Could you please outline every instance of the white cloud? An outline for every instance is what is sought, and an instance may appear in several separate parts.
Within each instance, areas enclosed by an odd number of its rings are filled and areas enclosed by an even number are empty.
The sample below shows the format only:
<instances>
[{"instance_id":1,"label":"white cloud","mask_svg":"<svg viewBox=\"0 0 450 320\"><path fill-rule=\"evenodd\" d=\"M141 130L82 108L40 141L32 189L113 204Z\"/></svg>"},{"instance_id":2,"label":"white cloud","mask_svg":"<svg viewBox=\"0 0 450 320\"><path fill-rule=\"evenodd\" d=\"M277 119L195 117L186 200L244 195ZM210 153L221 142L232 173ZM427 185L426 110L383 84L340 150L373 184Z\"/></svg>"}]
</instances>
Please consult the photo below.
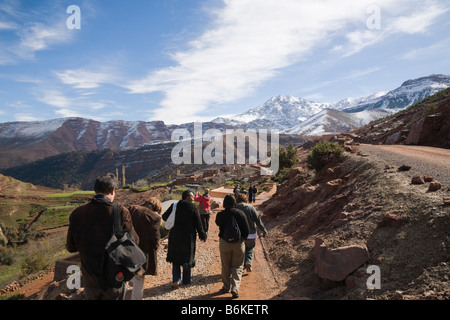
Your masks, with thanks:
<instances>
[{"instance_id":1,"label":"white cloud","mask_svg":"<svg viewBox=\"0 0 450 320\"><path fill-rule=\"evenodd\" d=\"M68 70L61 72L55 72L55 73L63 83L73 86L74 88L85 89L91 89L99 87L103 83L110 83L114 82L116 77L110 73L98 72L93 72L80 69L76 70Z\"/></svg>"},{"instance_id":2,"label":"white cloud","mask_svg":"<svg viewBox=\"0 0 450 320\"><path fill-rule=\"evenodd\" d=\"M58 90L41 90L37 95L37 100L48 105L57 107L64 110L74 105L73 101Z\"/></svg>"},{"instance_id":3,"label":"white cloud","mask_svg":"<svg viewBox=\"0 0 450 320\"><path fill-rule=\"evenodd\" d=\"M6 35L0 44L0 65L13 64L18 62L23 59L29 60L34 58L36 52L49 49L56 45L70 42L73 38L75 33L70 31L66 26L66 18L65 11L60 10L60 5L56 4L50 8L43 15L36 11L24 11L19 4L19 2L11 1L6 1L0 4L0 31Z\"/></svg>"},{"instance_id":4,"label":"white cloud","mask_svg":"<svg viewBox=\"0 0 450 320\"><path fill-rule=\"evenodd\" d=\"M17 25L15 23L3 21L0 21L0 31L3 30L12 30L17 29Z\"/></svg>"},{"instance_id":5,"label":"white cloud","mask_svg":"<svg viewBox=\"0 0 450 320\"><path fill-rule=\"evenodd\" d=\"M347 57L359 52L367 47L380 43L390 36L403 33L412 35L425 33L436 20L440 16L447 12L449 8L434 1L418 2L412 0L408 7L402 5L401 1L394 2L383 2L380 8L381 12L380 18L382 23L382 28L373 30L368 29L364 30L357 30L350 32L346 36L349 42L347 46L340 46L335 48L335 50L344 52L344 56ZM400 7L403 10L399 11Z\"/></svg>"},{"instance_id":6,"label":"white cloud","mask_svg":"<svg viewBox=\"0 0 450 320\"><path fill-rule=\"evenodd\" d=\"M405 2L400 0L380 1L384 30L368 30L366 20L370 17L366 10L374 0L352 1L312 0L308 1L286 0L282 1L274 0L225 0L222 8L216 9L210 13L215 19L213 25L197 39L189 43L189 49L172 55L175 65L150 72L144 79L129 82L126 86L131 93L164 92L164 98L160 103L161 107L155 111L153 118L171 122L183 122L194 115L199 115L211 105L232 102L249 95L264 82L278 74L282 69L305 59L319 47L325 45L334 38L344 39L346 43L334 44L334 53L341 51L346 55L354 54L368 47L380 42L393 33L423 32L430 26L435 18L442 13L443 8L437 5L423 7L423 3L415 0L413 5L422 9L411 14L409 9L405 9ZM400 18L394 19L392 11L396 14L403 13Z\"/></svg>"},{"instance_id":7,"label":"white cloud","mask_svg":"<svg viewBox=\"0 0 450 320\"><path fill-rule=\"evenodd\" d=\"M35 52L47 49L52 45L69 42L72 37L67 28L62 27L61 23L56 23L52 25L47 25L43 23L32 23L32 24L19 30L20 42L10 50L22 58L33 58Z\"/></svg>"}]
</instances>

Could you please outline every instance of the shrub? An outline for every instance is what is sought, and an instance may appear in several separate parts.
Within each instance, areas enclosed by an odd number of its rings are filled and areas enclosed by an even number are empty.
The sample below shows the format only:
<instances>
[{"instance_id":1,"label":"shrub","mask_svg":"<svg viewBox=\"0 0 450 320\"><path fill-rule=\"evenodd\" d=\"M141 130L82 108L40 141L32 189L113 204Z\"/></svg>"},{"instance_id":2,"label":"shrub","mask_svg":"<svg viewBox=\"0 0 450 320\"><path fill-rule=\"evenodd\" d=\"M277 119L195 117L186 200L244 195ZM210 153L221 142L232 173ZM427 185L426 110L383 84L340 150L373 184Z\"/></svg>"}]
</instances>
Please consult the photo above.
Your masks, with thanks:
<instances>
[{"instance_id":1,"label":"shrub","mask_svg":"<svg viewBox=\"0 0 450 320\"><path fill-rule=\"evenodd\" d=\"M44 252L42 251L37 251L26 257L22 263L22 272L24 276L25 276L38 272L47 268L50 264Z\"/></svg>"},{"instance_id":2,"label":"shrub","mask_svg":"<svg viewBox=\"0 0 450 320\"><path fill-rule=\"evenodd\" d=\"M282 170L286 168L290 168L294 166L294 165L298 163L297 152L294 146L293 146L291 142L286 150L280 146L279 149L279 169Z\"/></svg>"},{"instance_id":3,"label":"shrub","mask_svg":"<svg viewBox=\"0 0 450 320\"><path fill-rule=\"evenodd\" d=\"M0 248L0 265L12 265L12 264L14 261L14 254L13 250L7 249L6 248L4 249Z\"/></svg>"},{"instance_id":4,"label":"shrub","mask_svg":"<svg viewBox=\"0 0 450 320\"><path fill-rule=\"evenodd\" d=\"M331 161L334 159L338 160L341 158L344 151L343 147L336 143L331 143L327 141L321 141L314 146L311 151L307 158L307 163L310 169L316 169L314 170L319 171L324 167Z\"/></svg>"}]
</instances>

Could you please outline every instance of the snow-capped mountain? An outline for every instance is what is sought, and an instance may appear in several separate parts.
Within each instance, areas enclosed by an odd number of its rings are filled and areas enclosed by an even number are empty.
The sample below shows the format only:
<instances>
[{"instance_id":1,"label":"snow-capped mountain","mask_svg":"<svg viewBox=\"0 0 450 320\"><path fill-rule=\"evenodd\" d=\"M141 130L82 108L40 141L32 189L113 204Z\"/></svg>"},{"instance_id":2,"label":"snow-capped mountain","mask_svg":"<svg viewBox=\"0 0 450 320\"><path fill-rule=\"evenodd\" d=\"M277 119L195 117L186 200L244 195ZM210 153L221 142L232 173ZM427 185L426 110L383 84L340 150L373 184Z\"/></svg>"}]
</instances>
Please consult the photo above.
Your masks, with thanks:
<instances>
[{"instance_id":1,"label":"snow-capped mountain","mask_svg":"<svg viewBox=\"0 0 450 320\"><path fill-rule=\"evenodd\" d=\"M289 96L277 96L270 99L260 106L228 119L221 118L222 123L239 121L239 125L246 122L247 128L256 129L263 127L277 129L282 133L313 135L341 133L344 128L352 129L367 124L372 121L394 113L422 100L427 97L450 86L450 75L432 75L430 76L406 81L397 89L387 92L379 92L365 97L349 98L333 103L320 103ZM329 110L342 111L345 115L339 112L333 112Z\"/></svg>"},{"instance_id":2,"label":"snow-capped mountain","mask_svg":"<svg viewBox=\"0 0 450 320\"><path fill-rule=\"evenodd\" d=\"M384 93L377 93L366 97L345 99L334 103L320 103L289 96L279 96L273 97L260 106L233 117L219 117L202 125L204 131L213 128L221 130L228 129L277 129L280 133L310 135L334 134L362 126L372 121L394 113L450 86L450 75L432 75L430 76L406 81L397 89ZM144 122L140 121L114 121L102 122L79 118L65 118L46 121L0 123L0 168L6 168L66 152L77 151L88 151L109 149L113 150L138 147L144 145L163 143L170 141L172 132L177 128L185 128L192 132L195 124L189 123L178 126L165 124L161 121Z\"/></svg>"},{"instance_id":3,"label":"snow-capped mountain","mask_svg":"<svg viewBox=\"0 0 450 320\"><path fill-rule=\"evenodd\" d=\"M273 97L258 107L231 118L233 120L248 123L254 123L258 121L264 120L272 122L279 127L284 128L293 126L305 120L329 106L325 103L319 103L305 100L305 99L281 95Z\"/></svg>"},{"instance_id":4,"label":"snow-capped mountain","mask_svg":"<svg viewBox=\"0 0 450 320\"><path fill-rule=\"evenodd\" d=\"M378 96L370 96L344 108L335 108L347 112L358 112L364 110L382 109L392 113L394 113L420 101L450 86L450 75L432 75L426 77L405 81L401 86L385 94L380 94Z\"/></svg>"}]
</instances>

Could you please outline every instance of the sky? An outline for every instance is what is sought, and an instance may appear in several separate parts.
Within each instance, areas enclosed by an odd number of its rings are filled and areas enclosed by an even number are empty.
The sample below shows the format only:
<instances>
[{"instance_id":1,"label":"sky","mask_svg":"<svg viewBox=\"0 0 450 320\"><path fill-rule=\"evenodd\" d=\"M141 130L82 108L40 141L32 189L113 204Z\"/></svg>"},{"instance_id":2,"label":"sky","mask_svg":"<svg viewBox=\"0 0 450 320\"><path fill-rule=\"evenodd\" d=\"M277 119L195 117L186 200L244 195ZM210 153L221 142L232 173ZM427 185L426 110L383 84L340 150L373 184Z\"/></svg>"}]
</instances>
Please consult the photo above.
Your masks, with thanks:
<instances>
[{"instance_id":1,"label":"sky","mask_svg":"<svg viewBox=\"0 0 450 320\"><path fill-rule=\"evenodd\" d=\"M351 97L361 97L398 88L404 81L432 74L450 74L450 0L174 0L60 0L0 0L0 122L45 120L68 117L79 117L103 121L115 120L146 121L162 120L167 124L178 124L195 121L208 121L217 117L235 115L257 107L276 95L289 95L317 102L334 102Z\"/></svg>"}]
</instances>

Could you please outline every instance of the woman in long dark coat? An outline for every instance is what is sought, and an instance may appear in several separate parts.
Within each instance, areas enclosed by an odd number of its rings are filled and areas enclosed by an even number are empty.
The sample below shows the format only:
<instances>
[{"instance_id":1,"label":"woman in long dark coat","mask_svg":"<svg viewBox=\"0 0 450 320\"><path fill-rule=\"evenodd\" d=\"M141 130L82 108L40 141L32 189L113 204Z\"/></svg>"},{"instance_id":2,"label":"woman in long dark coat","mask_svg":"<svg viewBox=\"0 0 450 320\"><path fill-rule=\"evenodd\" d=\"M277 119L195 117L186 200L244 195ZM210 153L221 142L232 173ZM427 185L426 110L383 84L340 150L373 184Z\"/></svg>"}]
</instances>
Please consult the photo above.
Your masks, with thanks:
<instances>
[{"instance_id":1,"label":"woman in long dark coat","mask_svg":"<svg viewBox=\"0 0 450 320\"><path fill-rule=\"evenodd\" d=\"M166 261L173 264L172 271L173 278L172 287L177 288L182 282L183 286L191 283L191 270L195 265L196 238L198 233L200 240L206 241L207 236L202 227L199 213L196 207L193 203L194 199L194 194L190 191L185 191L182 196L182 200L177 203L175 223L169 234L168 251ZM167 211L163 214L162 219L166 222L172 210L173 206L172 204ZM183 269L183 275L181 278L181 266Z\"/></svg>"}]
</instances>

